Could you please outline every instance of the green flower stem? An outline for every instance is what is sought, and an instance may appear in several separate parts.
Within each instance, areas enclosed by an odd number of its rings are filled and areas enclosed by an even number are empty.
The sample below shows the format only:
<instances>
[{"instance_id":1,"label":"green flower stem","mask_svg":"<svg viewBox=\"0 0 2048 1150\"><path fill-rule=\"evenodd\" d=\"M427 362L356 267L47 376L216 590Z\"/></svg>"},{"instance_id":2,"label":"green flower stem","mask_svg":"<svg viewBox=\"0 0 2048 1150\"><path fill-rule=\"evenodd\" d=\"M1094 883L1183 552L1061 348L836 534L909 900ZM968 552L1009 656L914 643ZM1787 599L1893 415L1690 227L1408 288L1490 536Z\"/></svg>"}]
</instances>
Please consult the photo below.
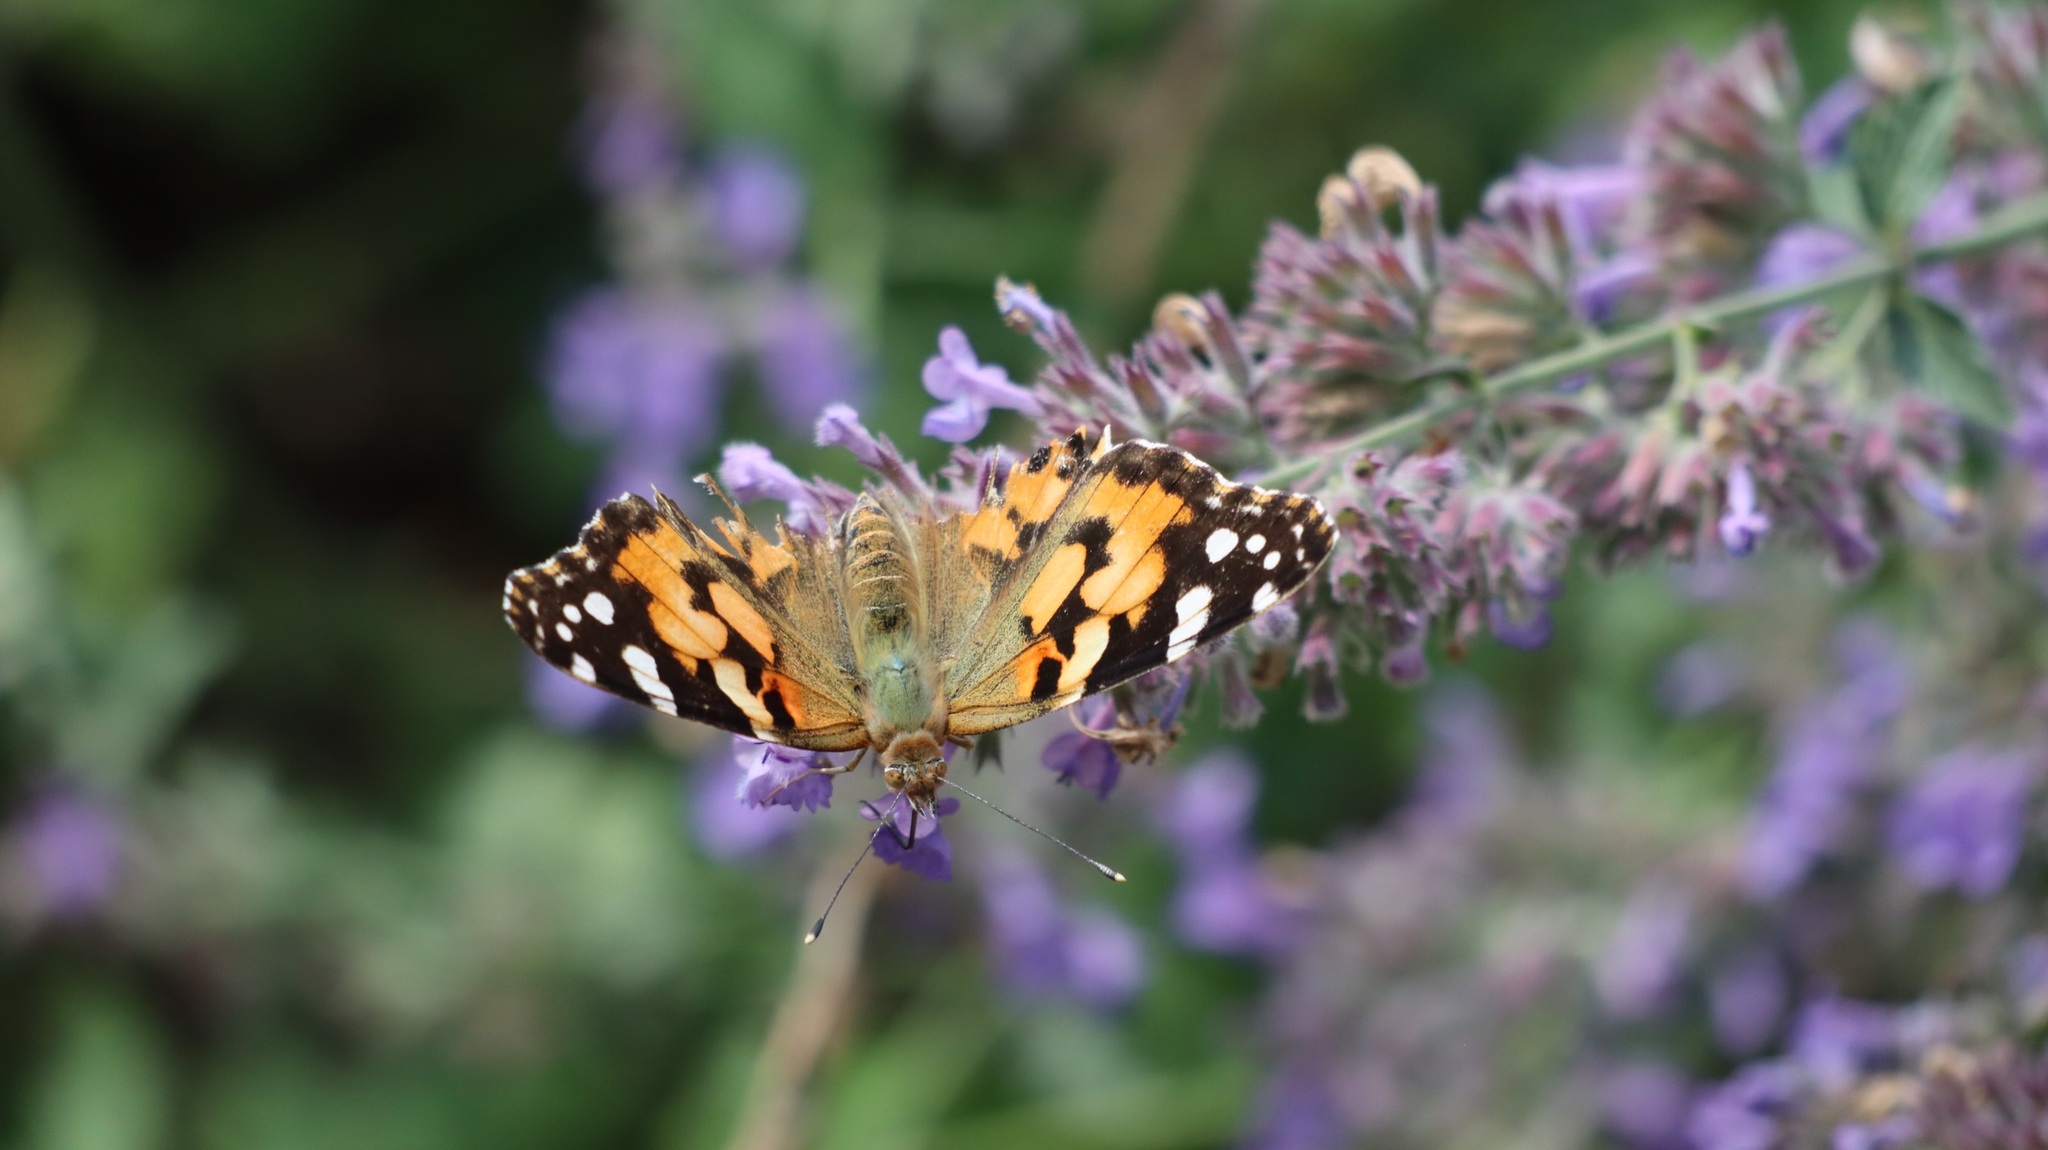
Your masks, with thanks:
<instances>
[{"instance_id":1,"label":"green flower stem","mask_svg":"<svg viewBox=\"0 0 2048 1150\"><path fill-rule=\"evenodd\" d=\"M1669 314L1633 328L1588 340L1570 350L1542 357L1486 379L1468 393L1422 406L1265 473L1258 481L1272 487L1299 482L1355 452L1406 441L1440 421L1496 399L1544 386L1672 343L1682 329L1711 329L1853 288L1871 285L1918 267L1975 254L2048 229L2048 193L2008 203L1984 218L1978 227L1965 235L1920 247L1899 258L1875 251L1849 260L1821 276L1795 285L1739 292Z\"/></svg>"}]
</instances>

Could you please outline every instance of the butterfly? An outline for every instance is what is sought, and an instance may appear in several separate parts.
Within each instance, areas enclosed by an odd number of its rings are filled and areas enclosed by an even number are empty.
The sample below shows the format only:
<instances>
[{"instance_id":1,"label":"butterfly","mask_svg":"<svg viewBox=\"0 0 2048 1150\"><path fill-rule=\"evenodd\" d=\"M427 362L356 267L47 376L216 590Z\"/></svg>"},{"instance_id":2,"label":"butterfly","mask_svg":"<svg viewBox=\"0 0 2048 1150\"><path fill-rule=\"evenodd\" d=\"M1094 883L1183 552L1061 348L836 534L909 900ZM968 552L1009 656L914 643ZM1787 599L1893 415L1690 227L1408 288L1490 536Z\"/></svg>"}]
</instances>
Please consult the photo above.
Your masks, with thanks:
<instances>
[{"instance_id":1,"label":"butterfly","mask_svg":"<svg viewBox=\"0 0 2048 1150\"><path fill-rule=\"evenodd\" d=\"M974 509L943 518L871 492L862 494L827 533L763 535L737 510L705 532L665 497L622 496L601 508L573 546L508 576L502 607L509 626L543 659L578 679L662 712L776 744L821 752L873 751L889 789L928 816L947 769L944 748L1026 721L1184 657L1283 601L1303 586L1327 558L1335 535L1330 517L1313 498L1229 482L1200 460L1171 446L1076 433L989 477Z\"/></svg>"}]
</instances>

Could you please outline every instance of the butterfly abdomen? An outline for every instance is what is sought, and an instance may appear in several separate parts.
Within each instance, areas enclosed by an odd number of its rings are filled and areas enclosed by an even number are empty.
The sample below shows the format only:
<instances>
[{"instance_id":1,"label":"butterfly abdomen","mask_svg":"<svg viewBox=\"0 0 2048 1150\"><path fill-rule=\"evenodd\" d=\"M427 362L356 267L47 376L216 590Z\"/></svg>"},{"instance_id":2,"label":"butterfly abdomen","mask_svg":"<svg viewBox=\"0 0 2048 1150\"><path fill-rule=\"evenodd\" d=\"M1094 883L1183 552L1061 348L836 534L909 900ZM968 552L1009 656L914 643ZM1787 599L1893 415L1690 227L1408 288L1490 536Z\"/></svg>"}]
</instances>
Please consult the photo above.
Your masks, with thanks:
<instances>
[{"instance_id":1,"label":"butterfly abdomen","mask_svg":"<svg viewBox=\"0 0 2048 1150\"><path fill-rule=\"evenodd\" d=\"M848 513L841 527L844 598L847 622L874 738L884 745L896 733L922 729L944 713L928 655L921 588L911 548L894 518L870 496L862 496Z\"/></svg>"}]
</instances>

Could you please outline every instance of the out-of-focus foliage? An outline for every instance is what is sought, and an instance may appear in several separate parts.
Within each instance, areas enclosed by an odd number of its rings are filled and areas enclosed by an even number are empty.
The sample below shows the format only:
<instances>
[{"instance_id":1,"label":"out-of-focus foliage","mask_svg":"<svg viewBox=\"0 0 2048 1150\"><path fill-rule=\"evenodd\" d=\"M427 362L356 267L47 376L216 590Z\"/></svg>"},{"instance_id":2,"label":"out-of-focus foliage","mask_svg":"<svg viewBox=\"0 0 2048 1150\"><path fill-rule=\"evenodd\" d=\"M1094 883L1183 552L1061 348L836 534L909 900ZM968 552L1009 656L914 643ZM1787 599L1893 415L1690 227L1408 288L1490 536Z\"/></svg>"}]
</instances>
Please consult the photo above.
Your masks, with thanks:
<instances>
[{"instance_id":1,"label":"out-of-focus foliage","mask_svg":"<svg viewBox=\"0 0 2048 1150\"><path fill-rule=\"evenodd\" d=\"M644 53L677 126L689 188L712 187L731 156L775 154L803 186L801 246L767 267L687 266L753 317L768 286L813 288L843 330L870 424L911 445L930 399L916 381L944 325L1022 380L1040 363L988 306L995 274L1036 282L1097 346L1125 346L1162 291L1218 289L1238 309L1269 218L1309 225L1315 189L1362 142L1391 144L1437 185L1454 222L1523 154L1605 155L1674 40L1721 52L1765 3L1251 0L1072 2L657 0L613 8L506 0L0 0L0 873L0 1145L34 1148L723 1145L808 1049L797 1128L824 1146L1213 1146L1253 1129L1310 1146L1366 1128L1406 1144L1668 1144L1709 1083L1749 1073L1753 1097L1876 1129L1906 1076L1941 1116L1988 1083L2040 1106L2039 1070L1990 1048L2042 1024L2038 833L2031 815L2012 860L1954 849L1997 842L2011 747L1974 747L1955 701L2024 717L2039 678L2038 592L2009 532L1959 547L1915 546L1853 592L1773 554L1731 570L1571 580L1549 646L1531 654L1484 647L1422 700L1359 678L1341 724L1305 724L1297 684L1271 694L1258 728L1222 733L1217 690L1190 702L1190 734L1162 763L1127 767L1108 798L1053 786L1038 753L1067 720L1020 733L984 787L1132 874L1115 890L983 811L948 820L958 882L941 887L883 872L855 971L797 959L795 939L866 830L850 804L734 843L698 816L734 789L725 739L600 715L596 734L561 735L534 715L523 654L496 618L502 573L568 541L617 444L559 431L545 383L560 317L599 284L663 282L664 266L623 266L617 201L587 187L585 106L618 72L608 42ZM685 476L737 437L850 483L857 475L779 409L763 345L732 339ZM1760 904L1751 805L1789 792L1814 865ZM1848 70L1849 3L1778 12L1812 86ZM1410 781L1475 777L1479 800L1410 801ZM1799 764L1881 726L1883 754ZM1988 522L2030 522L2032 491L2008 484ZM1875 663L1910 668L1896 699L1867 677ZM1764 1103L1713 1096L1737 1132ZM1877 1003L1859 1041L1828 1027Z\"/></svg>"}]
</instances>

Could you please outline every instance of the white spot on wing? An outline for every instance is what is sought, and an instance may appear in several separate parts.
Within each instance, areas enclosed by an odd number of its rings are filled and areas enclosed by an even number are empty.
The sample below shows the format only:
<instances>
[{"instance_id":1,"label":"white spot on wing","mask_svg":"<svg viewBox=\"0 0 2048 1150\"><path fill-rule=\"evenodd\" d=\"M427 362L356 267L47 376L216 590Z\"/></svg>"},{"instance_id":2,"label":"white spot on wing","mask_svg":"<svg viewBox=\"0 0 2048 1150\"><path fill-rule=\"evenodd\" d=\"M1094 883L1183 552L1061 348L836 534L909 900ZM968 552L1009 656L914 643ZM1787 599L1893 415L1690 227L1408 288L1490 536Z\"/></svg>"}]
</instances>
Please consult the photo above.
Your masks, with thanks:
<instances>
[{"instance_id":1,"label":"white spot on wing","mask_svg":"<svg viewBox=\"0 0 2048 1150\"><path fill-rule=\"evenodd\" d=\"M1255 534L1246 539L1245 544L1247 551L1253 554L1257 554L1264 550L1266 543L1265 535Z\"/></svg>"},{"instance_id":2,"label":"white spot on wing","mask_svg":"<svg viewBox=\"0 0 2048 1150\"><path fill-rule=\"evenodd\" d=\"M1177 619L1184 624L1193 615L1198 613L1205 616L1214 596L1208 586L1198 585L1179 597L1176 603Z\"/></svg>"},{"instance_id":3,"label":"white spot on wing","mask_svg":"<svg viewBox=\"0 0 2048 1150\"><path fill-rule=\"evenodd\" d=\"M570 669L574 677L588 684L594 684L596 676L593 665L582 654L574 654Z\"/></svg>"},{"instance_id":4,"label":"white spot on wing","mask_svg":"<svg viewBox=\"0 0 2048 1150\"><path fill-rule=\"evenodd\" d=\"M564 642L574 642L574 632L567 623L559 622L555 626L555 630Z\"/></svg>"},{"instance_id":5,"label":"white spot on wing","mask_svg":"<svg viewBox=\"0 0 2048 1150\"><path fill-rule=\"evenodd\" d=\"M1277 550L1268 553L1262 563L1264 569L1270 571L1276 568L1281 558L1281 553Z\"/></svg>"},{"instance_id":6,"label":"white spot on wing","mask_svg":"<svg viewBox=\"0 0 2048 1150\"><path fill-rule=\"evenodd\" d=\"M1169 647L1166 661L1170 664L1176 662L1193 650L1196 644L1196 639L1192 637L1181 641L1172 643Z\"/></svg>"},{"instance_id":7,"label":"white spot on wing","mask_svg":"<svg viewBox=\"0 0 2048 1150\"><path fill-rule=\"evenodd\" d=\"M1191 651L1199 640L1200 633L1207 623L1213 594L1207 586L1197 586L1181 596L1176 602L1177 624L1169 634L1168 663L1174 662Z\"/></svg>"},{"instance_id":8,"label":"white spot on wing","mask_svg":"<svg viewBox=\"0 0 2048 1150\"><path fill-rule=\"evenodd\" d=\"M581 610L574 604L565 604L562 609L563 616L570 624L578 624L582 622L583 616Z\"/></svg>"},{"instance_id":9,"label":"white spot on wing","mask_svg":"<svg viewBox=\"0 0 2048 1150\"><path fill-rule=\"evenodd\" d=\"M1235 532L1227 528L1218 528L1209 537L1206 544L1206 551L1209 561L1213 563L1217 562L1234 550L1239 538Z\"/></svg>"},{"instance_id":10,"label":"white spot on wing","mask_svg":"<svg viewBox=\"0 0 2048 1150\"><path fill-rule=\"evenodd\" d=\"M668 698L650 694L649 703L654 709L666 715L676 716L678 712L672 700Z\"/></svg>"},{"instance_id":11,"label":"white spot on wing","mask_svg":"<svg viewBox=\"0 0 2048 1150\"><path fill-rule=\"evenodd\" d=\"M1278 602L1280 597L1274 585L1270 583L1264 583L1255 593L1252 600L1252 608L1255 613L1264 612Z\"/></svg>"},{"instance_id":12,"label":"white spot on wing","mask_svg":"<svg viewBox=\"0 0 2048 1150\"><path fill-rule=\"evenodd\" d=\"M1298 522L1292 525L1292 531L1298 540L1303 535L1304 527L1302 523Z\"/></svg>"},{"instance_id":13,"label":"white spot on wing","mask_svg":"<svg viewBox=\"0 0 2048 1150\"><path fill-rule=\"evenodd\" d=\"M673 693L659 677L657 665L652 655L644 649L636 645L629 644L622 650L622 656L636 684L647 697L652 705L668 714L675 714Z\"/></svg>"},{"instance_id":14,"label":"white spot on wing","mask_svg":"<svg viewBox=\"0 0 2048 1150\"><path fill-rule=\"evenodd\" d=\"M614 620L614 610L612 602L602 592L592 591L583 600L583 608L600 623L610 625Z\"/></svg>"}]
</instances>

